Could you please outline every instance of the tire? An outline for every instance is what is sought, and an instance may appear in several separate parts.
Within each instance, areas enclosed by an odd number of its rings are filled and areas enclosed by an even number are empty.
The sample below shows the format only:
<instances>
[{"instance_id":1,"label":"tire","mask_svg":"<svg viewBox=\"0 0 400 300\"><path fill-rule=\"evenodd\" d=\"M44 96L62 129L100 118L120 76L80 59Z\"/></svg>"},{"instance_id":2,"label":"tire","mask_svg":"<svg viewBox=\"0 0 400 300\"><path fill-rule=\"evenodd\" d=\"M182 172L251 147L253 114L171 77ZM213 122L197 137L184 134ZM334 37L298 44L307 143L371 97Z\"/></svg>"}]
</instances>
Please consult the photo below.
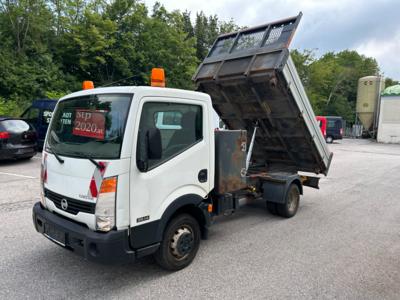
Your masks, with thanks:
<instances>
[{"instance_id":1,"label":"tire","mask_svg":"<svg viewBox=\"0 0 400 300\"><path fill-rule=\"evenodd\" d=\"M154 255L155 259L160 266L166 270L173 271L181 270L191 264L197 253L200 243L200 228L197 220L188 214L180 214L171 220L165 230L162 242L159 249Z\"/></svg>"},{"instance_id":2,"label":"tire","mask_svg":"<svg viewBox=\"0 0 400 300\"><path fill-rule=\"evenodd\" d=\"M268 202L267 200L266 205L267 203L267 209L271 214L276 215L278 214L277 209L277 204L273 202Z\"/></svg>"},{"instance_id":3,"label":"tire","mask_svg":"<svg viewBox=\"0 0 400 300\"><path fill-rule=\"evenodd\" d=\"M294 216L297 212L299 206L300 198L300 192L298 187L296 184L292 183L287 191L285 202L284 204L276 204L277 208L277 211L280 216L286 218L290 218Z\"/></svg>"},{"instance_id":4,"label":"tire","mask_svg":"<svg viewBox=\"0 0 400 300\"><path fill-rule=\"evenodd\" d=\"M333 137L332 136L328 136L326 139L326 142L330 144L333 143Z\"/></svg>"}]
</instances>

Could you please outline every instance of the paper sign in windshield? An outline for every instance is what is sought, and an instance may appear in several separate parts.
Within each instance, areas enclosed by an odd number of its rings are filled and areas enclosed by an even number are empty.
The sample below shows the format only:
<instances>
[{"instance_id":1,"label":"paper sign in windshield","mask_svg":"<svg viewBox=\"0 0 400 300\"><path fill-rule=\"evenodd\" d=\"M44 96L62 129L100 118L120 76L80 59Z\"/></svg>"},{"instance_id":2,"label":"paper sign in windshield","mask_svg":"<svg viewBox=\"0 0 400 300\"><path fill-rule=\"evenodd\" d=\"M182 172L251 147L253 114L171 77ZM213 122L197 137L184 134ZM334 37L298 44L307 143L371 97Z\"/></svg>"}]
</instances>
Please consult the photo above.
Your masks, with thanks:
<instances>
[{"instance_id":1,"label":"paper sign in windshield","mask_svg":"<svg viewBox=\"0 0 400 300\"><path fill-rule=\"evenodd\" d=\"M87 137L94 138L102 140L104 139L105 131L105 111L80 110L76 110L73 131L74 135Z\"/></svg>"}]
</instances>

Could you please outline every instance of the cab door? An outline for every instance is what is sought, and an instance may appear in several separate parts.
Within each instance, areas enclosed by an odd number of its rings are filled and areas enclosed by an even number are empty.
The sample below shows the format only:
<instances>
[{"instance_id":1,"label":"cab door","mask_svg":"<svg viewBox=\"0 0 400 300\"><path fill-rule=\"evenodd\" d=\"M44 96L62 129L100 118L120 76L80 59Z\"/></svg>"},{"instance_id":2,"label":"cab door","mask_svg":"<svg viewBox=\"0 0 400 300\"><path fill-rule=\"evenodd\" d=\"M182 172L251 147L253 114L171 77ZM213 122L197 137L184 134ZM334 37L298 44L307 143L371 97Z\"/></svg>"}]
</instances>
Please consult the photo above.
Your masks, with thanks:
<instances>
[{"instance_id":1,"label":"cab door","mask_svg":"<svg viewBox=\"0 0 400 300\"><path fill-rule=\"evenodd\" d=\"M149 159L147 171L139 171L136 162L136 154L132 156L131 171L130 209L131 223L132 227L159 220L165 210L170 204L181 196L189 194L195 194L205 198L212 186L210 179L210 140L208 112L208 107L205 102L197 100L156 97L143 97L139 104L135 134L132 153L137 153L136 149L139 134L155 128L160 131L162 152L160 159Z\"/></svg>"}]
</instances>

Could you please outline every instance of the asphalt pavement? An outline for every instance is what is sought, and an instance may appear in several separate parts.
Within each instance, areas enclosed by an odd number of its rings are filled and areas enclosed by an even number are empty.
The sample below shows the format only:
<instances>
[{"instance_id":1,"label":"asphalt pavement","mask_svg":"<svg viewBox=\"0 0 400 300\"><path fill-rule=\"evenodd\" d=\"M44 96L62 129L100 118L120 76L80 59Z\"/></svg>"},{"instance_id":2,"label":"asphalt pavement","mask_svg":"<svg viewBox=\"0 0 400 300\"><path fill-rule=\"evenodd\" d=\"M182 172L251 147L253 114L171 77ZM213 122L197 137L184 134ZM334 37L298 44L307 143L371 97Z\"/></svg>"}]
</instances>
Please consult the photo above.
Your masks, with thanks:
<instances>
[{"instance_id":1,"label":"asphalt pavement","mask_svg":"<svg viewBox=\"0 0 400 300\"><path fill-rule=\"evenodd\" d=\"M249 205L230 216L219 218L210 229L209 239L202 242L197 257L189 267L178 272L170 273L160 269L150 256L137 262L120 266L103 266L88 262L74 254L61 248L34 231L30 209L39 195L40 156L27 161L0 163L0 299L86 299L211 299L400 299L400 145L385 145L366 140L343 140L329 146L335 155L328 176L321 179L319 191L305 187L300 208L296 216L288 220L270 215L261 201Z\"/></svg>"}]
</instances>

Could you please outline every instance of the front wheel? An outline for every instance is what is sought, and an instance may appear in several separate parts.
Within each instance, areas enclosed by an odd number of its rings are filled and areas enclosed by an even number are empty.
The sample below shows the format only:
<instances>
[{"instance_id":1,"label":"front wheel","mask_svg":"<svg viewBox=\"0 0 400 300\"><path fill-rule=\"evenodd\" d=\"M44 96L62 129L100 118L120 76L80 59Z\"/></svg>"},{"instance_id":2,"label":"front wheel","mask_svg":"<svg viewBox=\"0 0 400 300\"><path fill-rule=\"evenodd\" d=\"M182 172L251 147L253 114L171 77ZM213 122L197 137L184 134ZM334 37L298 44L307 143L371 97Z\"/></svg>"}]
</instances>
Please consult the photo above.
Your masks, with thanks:
<instances>
[{"instance_id":1,"label":"front wheel","mask_svg":"<svg viewBox=\"0 0 400 300\"><path fill-rule=\"evenodd\" d=\"M326 138L326 142L330 144L331 143L333 143L333 137L329 136Z\"/></svg>"},{"instance_id":2,"label":"front wheel","mask_svg":"<svg viewBox=\"0 0 400 300\"><path fill-rule=\"evenodd\" d=\"M197 220L188 214L181 214L172 219L165 231L160 247L154 256L158 264L163 268L172 271L176 271L184 268L192 262L198 250L200 243L200 228Z\"/></svg>"}]
</instances>

